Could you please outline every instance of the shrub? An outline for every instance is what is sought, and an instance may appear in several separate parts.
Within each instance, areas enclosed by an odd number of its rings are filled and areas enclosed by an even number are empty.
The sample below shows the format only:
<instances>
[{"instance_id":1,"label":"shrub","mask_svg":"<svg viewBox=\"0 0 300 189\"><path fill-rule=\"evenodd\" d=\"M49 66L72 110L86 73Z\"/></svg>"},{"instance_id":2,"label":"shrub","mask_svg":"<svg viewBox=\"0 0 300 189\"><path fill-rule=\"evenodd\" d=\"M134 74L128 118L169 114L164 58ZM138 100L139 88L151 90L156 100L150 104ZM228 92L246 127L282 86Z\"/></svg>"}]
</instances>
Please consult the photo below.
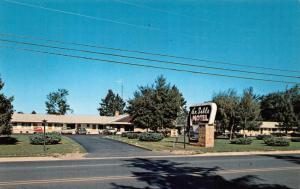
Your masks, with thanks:
<instances>
[{"instance_id":1,"label":"shrub","mask_svg":"<svg viewBox=\"0 0 300 189\"><path fill-rule=\"evenodd\" d=\"M127 137L127 132L122 132L121 135L121 137Z\"/></svg>"},{"instance_id":2,"label":"shrub","mask_svg":"<svg viewBox=\"0 0 300 189\"><path fill-rule=\"evenodd\" d=\"M288 136L284 133L271 133L272 136L277 137L279 137Z\"/></svg>"},{"instance_id":3,"label":"shrub","mask_svg":"<svg viewBox=\"0 0 300 189\"><path fill-rule=\"evenodd\" d=\"M45 136L45 142L47 145L52 144L57 144L61 141L61 137L58 133L52 132L54 133L46 133ZM31 145L32 144L38 145L40 144L44 144L44 137L43 133L36 133L29 137Z\"/></svg>"},{"instance_id":4,"label":"shrub","mask_svg":"<svg viewBox=\"0 0 300 189\"><path fill-rule=\"evenodd\" d=\"M269 146L289 146L289 141L287 139L280 137L281 138L273 137L266 137L264 140L265 144Z\"/></svg>"},{"instance_id":5,"label":"shrub","mask_svg":"<svg viewBox=\"0 0 300 189\"><path fill-rule=\"evenodd\" d=\"M162 140L164 137L165 136L161 133L141 133L139 136L139 140L142 141L152 141L154 142Z\"/></svg>"},{"instance_id":6,"label":"shrub","mask_svg":"<svg viewBox=\"0 0 300 189\"><path fill-rule=\"evenodd\" d=\"M252 139L250 138L237 138L230 141L231 144L238 144L247 145L252 143Z\"/></svg>"},{"instance_id":7,"label":"shrub","mask_svg":"<svg viewBox=\"0 0 300 189\"><path fill-rule=\"evenodd\" d=\"M132 132L128 132L130 133L127 133L127 138L130 139L138 139L139 137L139 133Z\"/></svg>"},{"instance_id":8,"label":"shrub","mask_svg":"<svg viewBox=\"0 0 300 189\"><path fill-rule=\"evenodd\" d=\"M300 137L292 137L291 140L293 142L300 142Z\"/></svg>"},{"instance_id":9,"label":"shrub","mask_svg":"<svg viewBox=\"0 0 300 189\"><path fill-rule=\"evenodd\" d=\"M262 140L267 137L270 137L270 135L266 135L262 134L263 135L257 135L256 138L258 140Z\"/></svg>"}]
</instances>

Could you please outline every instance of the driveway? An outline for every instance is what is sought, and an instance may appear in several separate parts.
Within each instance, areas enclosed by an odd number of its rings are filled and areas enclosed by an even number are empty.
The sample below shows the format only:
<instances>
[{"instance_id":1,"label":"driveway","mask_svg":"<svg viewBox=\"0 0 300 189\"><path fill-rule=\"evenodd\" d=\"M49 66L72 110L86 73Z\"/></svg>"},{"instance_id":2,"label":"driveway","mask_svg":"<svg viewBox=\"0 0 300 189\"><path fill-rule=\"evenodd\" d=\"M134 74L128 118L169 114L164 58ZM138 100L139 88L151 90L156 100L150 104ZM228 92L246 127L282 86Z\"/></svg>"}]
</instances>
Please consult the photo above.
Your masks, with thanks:
<instances>
[{"instance_id":1,"label":"driveway","mask_svg":"<svg viewBox=\"0 0 300 189\"><path fill-rule=\"evenodd\" d=\"M101 136L85 135L69 135L67 136L74 140L80 144L85 148L88 153L86 157L122 157L139 156L160 155L167 155L164 153L154 152L150 151L137 147L133 146L120 142L105 138Z\"/></svg>"}]
</instances>

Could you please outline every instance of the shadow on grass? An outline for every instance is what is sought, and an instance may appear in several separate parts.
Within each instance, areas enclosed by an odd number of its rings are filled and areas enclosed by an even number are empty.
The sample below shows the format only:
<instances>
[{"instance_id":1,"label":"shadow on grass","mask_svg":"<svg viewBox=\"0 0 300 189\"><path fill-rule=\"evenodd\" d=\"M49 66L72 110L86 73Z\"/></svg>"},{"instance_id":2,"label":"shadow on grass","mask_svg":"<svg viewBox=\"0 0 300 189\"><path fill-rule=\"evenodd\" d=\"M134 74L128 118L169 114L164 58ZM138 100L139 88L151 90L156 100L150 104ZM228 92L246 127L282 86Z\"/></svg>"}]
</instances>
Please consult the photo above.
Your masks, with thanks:
<instances>
[{"instance_id":1,"label":"shadow on grass","mask_svg":"<svg viewBox=\"0 0 300 189\"><path fill-rule=\"evenodd\" d=\"M7 136L1 136L0 139L0 145L13 145L17 144L18 140L16 138Z\"/></svg>"},{"instance_id":2,"label":"shadow on grass","mask_svg":"<svg viewBox=\"0 0 300 189\"><path fill-rule=\"evenodd\" d=\"M218 167L211 168L199 167L188 167L182 163L176 163L171 161L165 160L158 160L136 159L132 160L127 160L128 164L125 166L132 167L142 169L142 171L136 172L132 172L133 176L140 182L143 182L149 186L145 187L134 187L130 185L120 185L115 183L111 183L114 189L143 189L141 188L150 189L156 188L169 189L214 189L218 188L227 189L289 189L285 185L265 184L258 183L255 181L262 181L257 176L249 175L230 180L227 180L220 175L218 175L218 171L222 170Z\"/></svg>"}]
</instances>

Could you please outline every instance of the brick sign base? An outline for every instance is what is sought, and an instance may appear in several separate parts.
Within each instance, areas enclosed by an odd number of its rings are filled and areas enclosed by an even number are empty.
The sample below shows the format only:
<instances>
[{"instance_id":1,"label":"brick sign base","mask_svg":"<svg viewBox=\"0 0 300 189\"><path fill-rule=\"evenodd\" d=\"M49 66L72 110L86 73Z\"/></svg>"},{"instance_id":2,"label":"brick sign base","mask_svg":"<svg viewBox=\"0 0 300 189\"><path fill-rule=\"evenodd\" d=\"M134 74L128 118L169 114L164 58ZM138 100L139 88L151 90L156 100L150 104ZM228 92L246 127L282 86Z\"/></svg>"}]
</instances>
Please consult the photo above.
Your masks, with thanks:
<instances>
[{"instance_id":1,"label":"brick sign base","mask_svg":"<svg viewBox=\"0 0 300 189\"><path fill-rule=\"evenodd\" d=\"M202 147L211 148L209 147L214 147L214 125L203 124L205 125L200 125L199 128L199 136L197 145Z\"/></svg>"}]
</instances>

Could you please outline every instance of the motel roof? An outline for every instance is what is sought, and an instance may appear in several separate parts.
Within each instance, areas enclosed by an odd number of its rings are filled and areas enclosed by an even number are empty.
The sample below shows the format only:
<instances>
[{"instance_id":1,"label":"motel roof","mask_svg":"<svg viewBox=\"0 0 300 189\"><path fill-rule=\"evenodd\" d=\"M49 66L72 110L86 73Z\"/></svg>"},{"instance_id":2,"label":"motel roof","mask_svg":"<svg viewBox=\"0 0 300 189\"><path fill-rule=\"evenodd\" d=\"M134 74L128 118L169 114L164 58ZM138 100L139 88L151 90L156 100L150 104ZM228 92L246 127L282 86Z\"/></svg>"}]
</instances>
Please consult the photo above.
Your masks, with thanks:
<instances>
[{"instance_id":1,"label":"motel roof","mask_svg":"<svg viewBox=\"0 0 300 189\"><path fill-rule=\"evenodd\" d=\"M40 123L44 120L47 120L48 123L58 123L75 124L73 123L82 124L132 124L124 118L130 117L127 114L115 116L109 116L89 115L60 115L40 114L26 114L14 113L12 117L11 123L12 122L23 122Z\"/></svg>"}]
</instances>

